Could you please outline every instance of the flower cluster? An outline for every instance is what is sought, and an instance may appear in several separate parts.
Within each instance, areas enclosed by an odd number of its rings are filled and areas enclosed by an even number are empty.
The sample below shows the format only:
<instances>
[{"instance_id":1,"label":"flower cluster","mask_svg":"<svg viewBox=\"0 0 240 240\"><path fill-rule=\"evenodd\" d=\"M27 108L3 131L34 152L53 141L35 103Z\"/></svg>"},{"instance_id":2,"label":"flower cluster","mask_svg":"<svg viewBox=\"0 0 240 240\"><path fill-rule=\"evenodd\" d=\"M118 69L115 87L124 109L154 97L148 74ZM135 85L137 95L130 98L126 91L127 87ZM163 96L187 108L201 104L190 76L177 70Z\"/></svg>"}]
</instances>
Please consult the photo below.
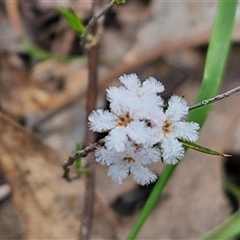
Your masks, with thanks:
<instances>
[{"instance_id":1,"label":"flower cluster","mask_svg":"<svg viewBox=\"0 0 240 240\"><path fill-rule=\"evenodd\" d=\"M103 165L109 165L108 174L115 182L120 183L131 173L137 182L142 185L149 184L157 179L156 175L145 166L145 165L162 160L166 164L177 164L183 157L185 152L181 140L192 142L197 141L199 125L197 123L183 121L188 114L189 108L187 102L181 97L174 95L170 98L166 105L160 95L164 90L162 83L151 77L141 83L136 74L122 75L119 79L123 85L119 87L112 87L107 90L107 99L111 105L109 110L98 109L92 112L89 117L89 126L92 131L97 132L106 132L109 134L104 138L105 145L95 150L96 161Z\"/></svg>"}]
</instances>

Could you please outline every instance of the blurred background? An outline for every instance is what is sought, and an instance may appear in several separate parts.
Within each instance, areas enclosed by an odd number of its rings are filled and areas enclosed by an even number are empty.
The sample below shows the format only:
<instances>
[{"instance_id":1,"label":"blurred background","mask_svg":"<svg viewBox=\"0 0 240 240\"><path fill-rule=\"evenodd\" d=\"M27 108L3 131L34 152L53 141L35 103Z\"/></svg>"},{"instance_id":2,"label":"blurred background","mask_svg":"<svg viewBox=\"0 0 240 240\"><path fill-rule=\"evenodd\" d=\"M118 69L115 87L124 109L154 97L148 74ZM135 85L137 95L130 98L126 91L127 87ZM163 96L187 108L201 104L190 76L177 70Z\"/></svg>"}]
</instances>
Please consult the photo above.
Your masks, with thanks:
<instances>
[{"instance_id":1,"label":"blurred background","mask_svg":"<svg viewBox=\"0 0 240 240\"><path fill-rule=\"evenodd\" d=\"M0 140L0 239L49 238L77 238L81 221L82 204L84 192L84 176L71 183L66 183L61 177L61 164L75 149L76 144L84 145L86 122L86 92L88 76L87 57L86 52L80 44L80 38L68 25L60 13L61 8L74 9L85 25L91 19L92 1L69 0L61 1L24 0L14 1L0 2ZM166 89L163 96L166 100L174 93L183 96L192 105L202 79L205 57L217 3L213 1L186 1L128 0L125 4L119 5L108 12L102 21L102 32L100 38L98 74L99 78L98 107L106 108L105 91L107 87L119 84L117 80L120 75L135 72L142 81L151 75L162 82ZM238 93L228 98L214 104L214 108L202 130L198 143L221 152L235 155L229 160L189 151L172 178L157 206L140 233L139 239L185 239L198 238L229 216L234 211L239 208L240 190L240 167L239 160L240 136L240 98ZM92 238L113 239L126 237L149 193L152 188L137 187L130 177L120 186L107 179L106 168L97 165L96 181L97 191L96 204ZM232 39L233 43L221 93L240 84L240 21L238 10ZM161 175L162 163L150 166L155 171ZM99 9L103 8L109 1L99 1Z\"/></svg>"}]
</instances>

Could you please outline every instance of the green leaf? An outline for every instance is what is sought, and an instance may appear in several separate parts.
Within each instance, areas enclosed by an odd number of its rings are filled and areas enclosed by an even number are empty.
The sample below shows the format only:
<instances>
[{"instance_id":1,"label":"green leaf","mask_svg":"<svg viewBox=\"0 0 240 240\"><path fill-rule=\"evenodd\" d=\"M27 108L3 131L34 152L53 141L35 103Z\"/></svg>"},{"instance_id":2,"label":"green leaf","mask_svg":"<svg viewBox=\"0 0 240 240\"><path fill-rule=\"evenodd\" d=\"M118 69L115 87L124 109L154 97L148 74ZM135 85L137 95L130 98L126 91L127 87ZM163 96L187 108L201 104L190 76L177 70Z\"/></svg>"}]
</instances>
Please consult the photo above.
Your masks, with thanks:
<instances>
[{"instance_id":1,"label":"green leaf","mask_svg":"<svg viewBox=\"0 0 240 240\"><path fill-rule=\"evenodd\" d=\"M59 60L63 58L59 57L58 57L54 55L35 46L28 40L24 40L23 43L24 47L29 55L37 59L42 61L50 59L54 59Z\"/></svg>"},{"instance_id":2,"label":"green leaf","mask_svg":"<svg viewBox=\"0 0 240 240\"><path fill-rule=\"evenodd\" d=\"M221 153L216 151L202 146L194 143L181 140L179 140L185 147L190 148L197 151L207 154L218 156L230 157L231 155Z\"/></svg>"},{"instance_id":3,"label":"green leaf","mask_svg":"<svg viewBox=\"0 0 240 240\"><path fill-rule=\"evenodd\" d=\"M196 103L201 102L201 101L212 97L216 95L219 89L222 79L228 55L230 43L231 34L233 26L237 4L237 0L233 0L231 1L218 1L217 11L214 22L213 29L207 54L206 65L205 63L204 74L200 90L197 98L196 99ZM154 208L157 203L160 196L161 196L162 192L177 166L178 165L166 165L163 170L159 179L155 186L140 215L127 238L130 240L135 239L141 228L149 215ZM198 122L202 126L206 119L211 109L210 105L192 111L189 116L188 120Z\"/></svg>"},{"instance_id":4,"label":"green leaf","mask_svg":"<svg viewBox=\"0 0 240 240\"><path fill-rule=\"evenodd\" d=\"M60 11L61 16L67 21L72 30L76 32L78 35L82 35L85 29L85 27L83 23L76 12L73 9L61 8Z\"/></svg>"},{"instance_id":5,"label":"green leaf","mask_svg":"<svg viewBox=\"0 0 240 240\"><path fill-rule=\"evenodd\" d=\"M50 53L50 52L43 50L40 48L36 46L30 41L26 39L22 41L25 49L29 55L35 58L40 61L52 60L60 62L65 62L70 60L79 59L83 59L83 57L76 57L60 56L53 54Z\"/></svg>"},{"instance_id":6,"label":"green leaf","mask_svg":"<svg viewBox=\"0 0 240 240\"><path fill-rule=\"evenodd\" d=\"M116 4L122 4L126 3L127 0L115 0Z\"/></svg>"},{"instance_id":7,"label":"green leaf","mask_svg":"<svg viewBox=\"0 0 240 240\"><path fill-rule=\"evenodd\" d=\"M84 158L80 157L76 159L74 165L75 163L75 167L78 173L78 176L83 173L84 174L90 174L91 171L90 168L86 167L83 161L83 159ZM81 151L83 149L81 145L78 143L76 143L75 150L74 152Z\"/></svg>"},{"instance_id":8,"label":"green leaf","mask_svg":"<svg viewBox=\"0 0 240 240\"><path fill-rule=\"evenodd\" d=\"M150 196L145 204L145 205L141 212L139 217L132 230L126 239L128 240L132 240L135 239L136 236L143 225L143 224L149 215L150 213L158 202L162 192L166 184L169 180L177 165L166 165L163 170L161 174L161 176L158 180L152 191Z\"/></svg>"},{"instance_id":9,"label":"green leaf","mask_svg":"<svg viewBox=\"0 0 240 240\"><path fill-rule=\"evenodd\" d=\"M79 159L78 157L75 161L75 166L78 171L79 171L83 168L82 164L83 166L82 162L82 158L79 157ZM75 150L75 152L78 151L82 150L82 148L80 144L78 143L76 143Z\"/></svg>"},{"instance_id":10,"label":"green leaf","mask_svg":"<svg viewBox=\"0 0 240 240\"><path fill-rule=\"evenodd\" d=\"M212 98L217 95L221 84L226 64L228 58L231 40L231 34L234 22L236 8L237 4L237 0L227 1L218 1L217 12L214 22L214 26L207 53L207 55L201 87L195 102L198 103L206 99ZM202 126L212 108L212 105L206 105L206 106L196 109L191 112L189 116L189 120L197 122Z\"/></svg>"},{"instance_id":11,"label":"green leaf","mask_svg":"<svg viewBox=\"0 0 240 240\"><path fill-rule=\"evenodd\" d=\"M215 239L231 239L235 237L240 236L240 208L236 213L231 216L226 220L219 226L217 227L212 231L203 237L202 239L206 240Z\"/></svg>"},{"instance_id":12,"label":"green leaf","mask_svg":"<svg viewBox=\"0 0 240 240\"><path fill-rule=\"evenodd\" d=\"M224 188L226 192L230 193L237 198L239 198L240 200L240 188L239 186L228 181L227 180L224 184Z\"/></svg>"}]
</instances>

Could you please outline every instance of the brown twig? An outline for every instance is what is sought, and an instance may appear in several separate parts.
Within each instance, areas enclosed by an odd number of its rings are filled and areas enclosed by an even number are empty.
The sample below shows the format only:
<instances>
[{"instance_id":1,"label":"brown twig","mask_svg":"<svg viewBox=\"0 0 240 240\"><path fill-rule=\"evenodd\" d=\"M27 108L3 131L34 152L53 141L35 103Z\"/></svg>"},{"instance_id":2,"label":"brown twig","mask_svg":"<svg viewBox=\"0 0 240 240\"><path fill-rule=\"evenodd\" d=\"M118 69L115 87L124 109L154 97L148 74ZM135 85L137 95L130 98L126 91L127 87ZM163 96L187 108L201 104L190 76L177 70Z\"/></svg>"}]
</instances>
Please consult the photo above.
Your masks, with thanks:
<instances>
[{"instance_id":1,"label":"brown twig","mask_svg":"<svg viewBox=\"0 0 240 240\"><path fill-rule=\"evenodd\" d=\"M106 14L109 10L115 6L116 2L115 0L112 0L109 4L104 7L104 9L96 15L93 15L93 16L87 25L84 32L83 33L81 37L81 45L84 46L85 46L88 41L89 41L88 37L90 32L92 29L96 24L98 20Z\"/></svg>"},{"instance_id":2,"label":"brown twig","mask_svg":"<svg viewBox=\"0 0 240 240\"><path fill-rule=\"evenodd\" d=\"M92 226L92 222L94 213L95 191L95 162L93 154L87 156L87 166L90 170L90 174L86 175L86 183L85 181L86 188L84 202L84 206L82 216L82 220L79 239L83 240L87 240L90 238L90 234ZM99 38L91 47L87 49L88 61L88 76L87 99L86 111L87 117L92 111L96 106L97 97L98 89L98 76L99 48ZM89 33L93 34L95 36L99 36L101 31L102 27L100 22L95 21L89 29ZM85 142L86 146L89 142L95 142L96 138L95 133L89 130L88 125L88 121L86 118L86 138ZM95 8L101 5L101 0L93 0L92 12L94 13Z\"/></svg>"},{"instance_id":3,"label":"brown twig","mask_svg":"<svg viewBox=\"0 0 240 240\"><path fill-rule=\"evenodd\" d=\"M69 177L70 166L74 164L74 163L78 158L85 157L90 153L94 151L99 146L103 146L104 144L104 139L100 139L100 140L94 143L87 146L87 147L82 150L76 152L72 155L65 161L62 163L62 167L64 171L63 178L67 179L68 181L71 180L70 175Z\"/></svg>"},{"instance_id":4,"label":"brown twig","mask_svg":"<svg viewBox=\"0 0 240 240\"><path fill-rule=\"evenodd\" d=\"M204 100L201 102L197 104L190 107L189 110L193 110L200 107L210 104L225 98L228 97L233 94L240 91L240 86L236 87L224 93L218 95L212 98Z\"/></svg>"}]
</instances>

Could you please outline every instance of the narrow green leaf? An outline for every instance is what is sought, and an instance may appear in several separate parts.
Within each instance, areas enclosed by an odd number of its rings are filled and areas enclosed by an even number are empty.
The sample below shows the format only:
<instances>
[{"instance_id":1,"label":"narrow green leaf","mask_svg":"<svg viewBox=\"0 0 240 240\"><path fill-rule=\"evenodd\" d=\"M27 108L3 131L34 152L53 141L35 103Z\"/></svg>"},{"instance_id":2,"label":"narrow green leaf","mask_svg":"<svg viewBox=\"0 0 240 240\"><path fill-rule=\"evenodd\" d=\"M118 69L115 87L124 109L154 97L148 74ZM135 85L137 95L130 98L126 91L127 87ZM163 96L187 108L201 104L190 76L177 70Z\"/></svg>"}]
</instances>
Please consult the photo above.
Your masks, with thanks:
<instances>
[{"instance_id":1,"label":"narrow green leaf","mask_svg":"<svg viewBox=\"0 0 240 240\"><path fill-rule=\"evenodd\" d=\"M215 17L213 29L207 54L207 56L202 84L197 98L195 103L201 102L202 100L210 98L216 95L220 86L222 79L228 55L229 48L231 35L236 9L237 4L237 0L231 1L219 1L218 3L216 16ZM175 170L177 165L166 165L163 170L160 177L153 190L140 215L127 238L130 240L135 239L141 228L149 215L154 208L157 203L159 198L161 195L164 188ZM193 121L198 122L202 126L206 119L211 109L209 105L192 111L188 119L189 121Z\"/></svg>"},{"instance_id":2,"label":"narrow green leaf","mask_svg":"<svg viewBox=\"0 0 240 240\"><path fill-rule=\"evenodd\" d=\"M59 62L65 62L70 60L79 59L84 59L81 57L76 57L60 56L53 54L40 48L36 46L30 41L26 39L24 41L23 39L23 44L26 51L29 55L35 58L40 61L53 60Z\"/></svg>"},{"instance_id":3,"label":"narrow green leaf","mask_svg":"<svg viewBox=\"0 0 240 240\"><path fill-rule=\"evenodd\" d=\"M209 233L202 238L203 240L218 239L231 239L235 237L240 236L240 208L239 210L225 221L219 226Z\"/></svg>"},{"instance_id":4,"label":"narrow green leaf","mask_svg":"<svg viewBox=\"0 0 240 240\"><path fill-rule=\"evenodd\" d=\"M39 48L35 46L28 40L24 40L23 43L24 47L30 56L31 56L39 60L43 60L42 61L50 59L56 59L57 57L52 55L52 54Z\"/></svg>"},{"instance_id":5,"label":"narrow green leaf","mask_svg":"<svg viewBox=\"0 0 240 240\"><path fill-rule=\"evenodd\" d=\"M127 0L115 0L116 4L122 4L126 3Z\"/></svg>"},{"instance_id":6,"label":"narrow green leaf","mask_svg":"<svg viewBox=\"0 0 240 240\"><path fill-rule=\"evenodd\" d=\"M220 88L229 52L231 40L231 34L234 22L236 8L237 4L237 0L228 1L219 1L217 8L217 13L215 17L214 26L211 37L208 50L207 55L201 87L195 102L198 103L206 99L211 98L218 94L219 88ZM189 120L197 122L202 126L209 113L212 108L212 105L206 105L206 106L196 109L191 112L189 116Z\"/></svg>"},{"instance_id":7,"label":"narrow green leaf","mask_svg":"<svg viewBox=\"0 0 240 240\"><path fill-rule=\"evenodd\" d=\"M208 148L202 146L194 143L181 140L178 141L181 141L184 146L191 149L207 154L218 156L222 156L226 157L229 156L230 158L230 155L224 154Z\"/></svg>"},{"instance_id":8,"label":"narrow green leaf","mask_svg":"<svg viewBox=\"0 0 240 240\"><path fill-rule=\"evenodd\" d=\"M83 168L82 163L82 157L81 159L80 157L76 159L75 162L75 166L78 171L79 171ZM78 151L82 150L82 148L79 143L76 143L75 150L75 152Z\"/></svg>"},{"instance_id":9,"label":"narrow green leaf","mask_svg":"<svg viewBox=\"0 0 240 240\"><path fill-rule=\"evenodd\" d=\"M158 180L152 191L150 196L145 204L144 208L143 208L137 221L134 226L134 227L126 239L129 240L134 240L137 235L139 231L143 225L150 213L158 202L162 192L165 186L169 180L174 171L177 166L178 165L166 165L163 170L161 174L161 176Z\"/></svg>"},{"instance_id":10,"label":"narrow green leaf","mask_svg":"<svg viewBox=\"0 0 240 240\"><path fill-rule=\"evenodd\" d=\"M235 197L240 199L240 188L239 186L228 181L227 180L224 184L224 188L226 192L230 193L235 196Z\"/></svg>"},{"instance_id":11,"label":"narrow green leaf","mask_svg":"<svg viewBox=\"0 0 240 240\"><path fill-rule=\"evenodd\" d=\"M81 157L80 157L76 159L74 165L75 163L75 167L77 171L77 173L78 173L76 177L77 177L81 174L86 174L86 175L91 173L91 172L90 168L86 167L83 161L85 159ZM81 145L78 142L75 147L75 151L73 152L79 151L83 149Z\"/></svg>"},{"instance_id":12,"label":"narrow green leaf","mask_svg":"<svg viewBox=\"0 0 240 240\"><path fill-rule=\"evenodd\" d=\"M60 11L61 16L67 21L72 30L76 32L76 33L80 35L84 32L85 28L85 27L83 23L76 12L73 9L61 8Z\"/></svg>"}]
</instances>

